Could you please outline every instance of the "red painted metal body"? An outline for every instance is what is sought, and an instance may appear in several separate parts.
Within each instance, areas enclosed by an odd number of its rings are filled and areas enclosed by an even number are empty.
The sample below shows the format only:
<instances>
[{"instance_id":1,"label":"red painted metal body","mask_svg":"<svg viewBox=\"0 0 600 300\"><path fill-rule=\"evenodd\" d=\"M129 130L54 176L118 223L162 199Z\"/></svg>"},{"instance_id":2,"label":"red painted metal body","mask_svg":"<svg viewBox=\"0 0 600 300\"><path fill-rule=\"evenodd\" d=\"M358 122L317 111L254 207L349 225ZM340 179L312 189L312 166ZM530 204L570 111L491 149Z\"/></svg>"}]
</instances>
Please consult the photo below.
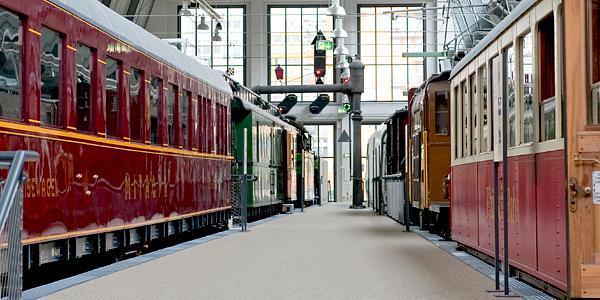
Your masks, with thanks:
<instances>
[{"instance_id":1,"label":"red painted metal body","mask_svg":"<svg viewBox=\"0 0 600 300\"><path fill-rule=\"evenodd\" d=\"M0 6L22 17L23 35L23 122L0 121L0 151L24 149L40 152L40 162L28 166L27 173L30 178L25 187L24 216L25 242L30 244L157 223L230 208L230 183L231 161L229 97L226 93L210 87L197 78L192 78L144 53L138 51L49 2L41 0L1 0ZM40 32L43 25L63 34L61 77L62 83L60 100L63 125L59 127L40 126ZM184 148L182 130L175 131L175 144L167 147L166 91L160 90L158 145L150 145L149 81L151 77L162 78L164 88L168 83L178 86L179 92L190 91L191 97L175 97L175 108L179 107L179 101L188 101L188 146ZM94 49L94 61L92 104L93 133L78 132L75 87L76 53L73 49L78 43L82 43ZM119 96L118 137L106 137L105 94L105 69L101 63L109 57L119 61ZM143 72L140 95L144 100L145 123L141 131L142 142L130 142L129 77L127 73L132 67ZM174 125L178 130L183 124L177 111L174 115Z\"/></svg>"},{"instance_id":2,"label":"red painted metal body","mask_svg":"<svg viewBox=\"0 0 600 300\"><path fill-rule=\"evenodd\" d=\"M553 151L526 155L508 157L508 192L509 244L510 265L537 277L563 290L567 290L566 222L564 150ZM491 160L452 166L452 239L491 256L494 255L494 192L493 172L494 164ZM505 215L500 204L500 253L503 254L503 232L502 221ZM499 198L502 202L502 178L500 174L499 183ZM503 173L499 164L499 174ZM477 177L477 183L472 181Z\"/></svg>"}]
</instances>

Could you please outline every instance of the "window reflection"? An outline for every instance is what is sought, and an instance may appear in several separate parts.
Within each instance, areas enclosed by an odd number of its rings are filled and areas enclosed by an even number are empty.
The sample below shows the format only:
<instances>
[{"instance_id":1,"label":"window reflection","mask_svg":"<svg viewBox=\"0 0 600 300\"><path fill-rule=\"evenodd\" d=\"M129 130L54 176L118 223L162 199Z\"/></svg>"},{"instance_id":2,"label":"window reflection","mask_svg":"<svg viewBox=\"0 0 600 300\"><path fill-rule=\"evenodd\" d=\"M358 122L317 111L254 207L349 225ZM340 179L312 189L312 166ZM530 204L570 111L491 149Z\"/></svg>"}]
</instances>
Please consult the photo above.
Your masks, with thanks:
<instances>
[{"instance_id":1,"label":"window reflection","mask_svg":"<svg viewBox=\"0 0 600 300\"><path fill-rule=\"evenodd\" d=\"M192 96L190 91L185 91L180 99L179 104L180 118L182 134L182 145L184 149L189 149L188 138L188 108L189 102Z\"/></svg>"},{"instance_id":2,"label":"window reflection","mask_svg":"<svg viewBox=\"0 0 600 300\"><path fill-rule=\"evenodd\" d=\"M534 90L533 57L533 43L532 34L530 33L525 36L521 39L523 74L523 104L523 143L528 143L533 142L534 134L533 100Z\"/></svg>"},{"instance_id":3,"label":"window reflection","mask_svg":"<svg viewBox=\"0 0 600 300\"><path fill-rule=\"evenodd\" d=\"M158 144L158 111L159 99L162 88L162 82L159 78L152 77L150 88L150 142L153 144Z\"/></svg>"},{"instance_id":4,"label":"window reflection","mask_svg":"<svg viewBox=\"0 0 600 300\"><path fill-rule=\"evenodd\" d=\"M144 99L142 95L143 87L143 78L141 73L139 70L132 68L131 70L130 83L130 128L131 130L130 137L132 141L142 141L143 126L144 118Z\"/></svg>"},{"instance_id":5,"label":"window reflection","mask_svg":"<svg viewBox=\"0 0 600 300\"><path fill-rule=\"evenodd\" d=\"M82 44L78 44L77 49L76 80L77 116L77 129L83 131L92 131L91 116L91 97L92 91L91 82L92 78L91 78L93 63L93 54L90 48Z\"/></svg>"},{"instance_id":6,"label":"window reflection","mask_svg":"<svg viewBox=\"0 0 600 300\"><path fill-rule=\"evenodd\" d=\"M0 31L2 34L2 38L0 46L0 117L5 119L18 120L22 120L22 111L21 82L21 46L22 42L20 37L21 21L16 15L0 8Z\"/></svg>"},{"instance_id":7,"label":"window reflection","mask_svg":"<svg viewBox=\"0 0 600 300\"><path fill-rule=\"evenodd\" d=\"M62 44L62 39L59 33L45 27L41 29L41 53L40 57L41 65L41 87L40 120L41 124L47 125L58 126L62 125L60 109L61 108L60 99Z\"/></svg>"},{"instance_id":8,"label":"window reflection","mask_svg":"<svg viewBox=\"0 0 600 300\"><path fill-rule=\"evenodd\" d=\"M106 135L116 137L119 135L119 106L118 87L119 83L118 79L118 63L116 60L108 58L106 62L106 100L105 104L106 126Z\"/></svg>"}]
</instances>

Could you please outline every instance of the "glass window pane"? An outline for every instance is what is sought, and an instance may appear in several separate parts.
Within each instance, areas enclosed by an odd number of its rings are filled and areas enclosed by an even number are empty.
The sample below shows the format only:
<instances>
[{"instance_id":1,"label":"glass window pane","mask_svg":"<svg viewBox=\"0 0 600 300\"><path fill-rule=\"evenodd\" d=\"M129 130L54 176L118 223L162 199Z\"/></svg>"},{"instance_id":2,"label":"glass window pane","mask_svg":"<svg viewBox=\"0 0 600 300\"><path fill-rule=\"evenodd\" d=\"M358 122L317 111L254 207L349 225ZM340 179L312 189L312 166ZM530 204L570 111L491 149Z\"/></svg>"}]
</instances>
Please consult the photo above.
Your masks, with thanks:
<instances>
[{"instance_id":1,"label":"glass window pane","mask_svg":"<svg viewBox=\"0 0 600 300\"><path fill-rule=\"evenodd\" d=\"M490 131L489 124L489 118L488 111L491 107L490 103L490 99L488 99L487 82L487 70L485 66L479 69L480 82L479 84L481 87L481 94L482 92L481 98L483 106L482 109L482 152L485 152L489 150L488 144Z\"/></svg>"},{"instance_id":2,"label":"glass window pane","mask_svg":"<svg viewBox=\"0 0 600 300\"><path fill-rule=\"evenodd\" d=\"M109 58L106 62L106 101L105 105L106 121L106 132L107 136L111 136L116 137L119 135L119 115L118 78L118 69L119 67L117 61Z\"/></svg>"},{"instance_id":3,"label":"glass window pane","mask_svg":"<svg viewBox=\"0 0 600 300\"><path fill-rule=\"evenodd\" d=\"M90 48L82 44L78 44L77 49L76 75L77 123L77 129L83 131L92 131L91 114L91 94L92 92L91 77L93 65L93 56Z\"/></svg>"},{"instance_id":4,"label":"glass window pane","mask_svg":"<svg viewBox=\"0 0 600 300\"><path fill-rule=\"evenodd\" d=\"M172 84L168 84L167 99L167 128L168 140L167 142L169 146L174 146L175 144L174 119L175 111L175 101L178 92L178 88Z\"/></svg>"},{"instance_id":5,"label":"glass window pane","mask_svg":"<svg viewBox=\"0 0 600 300\"><path fill-rule=\"evenodd\" d=\"M132 68L131 70L130 83L130 131L131 129L130 137L132 141L142 141L143 126L144 118L144 100L142 92L143 82L143 78L141 73L139 70Z\"/></svg>"},{"instance_id":6,"label":"glass window pane","mask_svg":"<svg viewBox=\"0 0 600 300\"><path fill-rule=\"evenodd\" d=\"M182 135L182 145L184 149L189 149L188 126L188 110L189 102L192 96L190 91L185 91L180 98L179 103L180 118Z\"/></svg>"},{"instance_id":7,"label":"glass window pane","mask_svg":"<svg viewBox=\"0 0 600 300\"><path fill-rule=\"evenodd\" d=\"M62 125L62 118L60 98L61 92L61 79L62 47L62 39L59 33L42 26L41 47L41 92L40 115L40 124L58 126Z\"/></svg>"},{"instance_id":8,"label":"glass window pane","mask_svg":"<svg viewBox=\"0 0 600 300\"><path fill-rule=\"evenodd\" d=\"M473 154L479 154L478 126L479 121L478 116L478 111L479 107L478 102L478 94L477 96L478 90L477 83L476 74L474 74L469 77L470 90L471 90L470 96L471 102L471 110L470 112L471 116L470 121L472 141L472 150Z\"/></svg>"},{"instance_id":9,"label":"glass window pane","mask_svg":"<svg viewBox=\"0 0 600 300\"><path fill-rule=\"evenodd\" d=\"M447 93L445 92L436 92L435 97L435 104L436 124L435 122L436 130L436 134L444 135L448 135L449 125L449 109Z\"/></svg>"},{"instance_id":10,"label":"glass window pane","mask_svg":"<svg viewBox=\"0 0 600 300\"><path fill-rule=\"evenodd\" d=\"M528 143L533 142L534 136L534 126L533 105L534 85L533 62L533 41L532 34L530 33L522 38L521 43L522 48L523 86L523 143Z\"/></svg>"},{"instance_id":11,"label":"glass window pane","mask_svg":"<svg viewBox=\"0 0 600 300\"><path fill-rule=\"evenodd\" d=\"M160 95L162 92L162 80L153 77L151 81L150 90L150 142L153 144L158 144L158 131L159 125L158 127L159 122L158 117L158 110Z\"/></svg>"},{"instance_id":12,"label":"glass window pane","mask_svg":"<svg viewBox=\"0 0 600 300\"><path fill-rule=\"evenodd\" d=\"M22 57L21 21L18 16L0 8L0 29L3 34L2 52L3 62L0 66L0 76L2 76L2 80L0 80L0 117L6 119L17 120L19 121L23 119L22 112L23 104L21 94L21 57Z\"/></svg>"},{"instance_id":13,"label":"glass window pane","mask_svg":"<svg viewBox=\"0 0 600 300\"><path fill-rule=\"evenodd\" d=\"M508 100L508 131L509 147L512 147L516 145L516 113L515 90L515 58L514 47L512 46L506 49L506 61L505 61L507 73L507 80L506 84Z\"/></svg>"}]
</instances>

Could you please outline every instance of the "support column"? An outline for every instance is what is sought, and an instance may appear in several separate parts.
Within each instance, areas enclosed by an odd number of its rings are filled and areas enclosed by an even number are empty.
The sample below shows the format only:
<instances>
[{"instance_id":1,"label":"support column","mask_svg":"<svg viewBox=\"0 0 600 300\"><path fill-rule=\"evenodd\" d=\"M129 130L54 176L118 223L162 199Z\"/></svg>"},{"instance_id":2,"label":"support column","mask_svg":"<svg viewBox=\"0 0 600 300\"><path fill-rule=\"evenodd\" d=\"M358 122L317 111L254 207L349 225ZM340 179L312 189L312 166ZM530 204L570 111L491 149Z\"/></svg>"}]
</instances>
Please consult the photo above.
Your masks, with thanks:
<instances>
[{"instance_id":1,"label":"support column","mask_svg":"<svg viewBox=\"0 0 600 300\"><path fill-rule=\"evenodd\" d=\"M352 139L353 146L352 157L353 201L351 208L355 209L366 208L363 204L363 194L364 196L362 181L361 141L361 127L362 123L361 96L364 90L364 65L360 60L356 59L350 64L352 91L351 97L353 111L351 117L353 130L352 131L353 136Z\"/></svg>"}]
</instances>

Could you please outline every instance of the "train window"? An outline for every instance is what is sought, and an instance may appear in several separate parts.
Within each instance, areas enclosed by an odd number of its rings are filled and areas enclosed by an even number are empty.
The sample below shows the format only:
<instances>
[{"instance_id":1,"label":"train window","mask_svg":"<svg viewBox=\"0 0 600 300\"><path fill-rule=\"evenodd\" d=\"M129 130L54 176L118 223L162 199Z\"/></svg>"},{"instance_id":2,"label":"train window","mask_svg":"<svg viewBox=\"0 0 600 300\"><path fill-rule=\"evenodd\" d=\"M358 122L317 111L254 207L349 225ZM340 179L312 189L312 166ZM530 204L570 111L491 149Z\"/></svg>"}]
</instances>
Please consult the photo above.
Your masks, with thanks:
<instances>
[{"instance_id":1,"label":"train window","mask_svg":"<svg viewBox=\"0 0 600 300\"><path fill-rule=\"evenodd\" d=\"M77 51L76 74L76 90L77 122L77 129L83 131L92 131L91 120L91 109L92 77L91 77L93 65L93 52L90 48L82 44L77 44Z\"/></svg>"},{"instance_id":2,"label":"train window","mask_svg":"<svg viewBox=\"0 0 600 300\"><path fill-rule=\"evenodd\" d=\"M0 117L6 119L22 121L22 113L23 103L21 95L21 66L22 48L21 27L21 21L18 16L0 8L0 29L3 34L2 45L2 49L0 52L0 75L3 80L0 80Z\"/></svg>"},{"instance_id":3,"label":"train window","mask_svg":"<svg viewBox=\"0 0 600 300\"><path fill-rule=\"evenodd\" d=\"M522 37L520 43L521 47L522 63L521 62L522 70L522 78L523 82L522 86L523 90L522 98L523 126L523 143L531 143L534 139L534 113L533 109L534 85L533 58L533 42L532 33L529 33Z\"/></svg>"},{"instance_id":4,"label":"train window","mask_svg":"<svg viewBox=\"0 0 600 300\"><path fill-rule=\"evenodd\" d=\"M462 156L467 157L471 155L470 150L470 141L471 139L469 131L469 112L470 108L469 104L468 91L467 82L463 81L461 84L462 96L462 105L463 103L462 112L462 118L463 140L463 149Z\"/></svg>"},{"instance_id":5,"label":"train window","mask_svg":"<svg viewBox=\"0 0 600 300\"><path fill-rule=\"evenodd\" d=\"M459 97L460 96L459 92L459 88L458 86L454 87L454 88L455 110L453 121L453 124L452 133L454 137L454 157L457 158L459 157L459 153L458 149L461 148L458 146L459 140L458 138L459 136L458 132L461 132L458 129L460 125L460 119L458 111L458 105L460 104Z\"/></svg>"},{"instance_id":6,"label":"train window","mask_svg":"<svg viewBox=\"0 0 600 300\"><path fill-rule=\"evenodd\" d=\"M63 39L59 33L43 26L41 32L41 89L40 112L40 122L45 125L62 126L62 118L60 98L61 94L62 47Z\"/></svg>"},{"instance_id":7,"label":"train window","mask_svg":"<svg viewBox=\"0 0 600 300\"><path fill-rule=\"evenodd\" d=\"M215 132L214 114L214 108L213 104L212 99L207 99L206 105L207 105L206 113L207 115L207 124L208 122L206 129L207 129L206 134L207 132L207 151L212 154L215 150L214 140Z\"/></svg>"},{"instance_id":8,"label":"train window","mask_svg":"<svg viewBox=\"0 0 600 300\"><path fill-rule=\"evenodd\" d=\"M144 126L144 107L145 103L143 95L143 81L144 83L143 75L141 71L134 68L131 69L130 84L130 128L131 130L130 137L132 141L142 141L142 134Z\"/></svg>"},{"instance_id":9,"label":"train window","mask_svg":"<svg viewBox=\"0 0 600 300\"><path fill-rule=\"evenodd\" d=\"M592 73L592 101L590 109L591 117L591 123L598 125L600 124L600 0L593 0L591 4L591 22L590 26L591 37Z\"/></svg>"},{"instance_id":10,"label":"train window","mask_svg":"<svg viewBox=\"0 0 600 300\"><path fill-rule=\"evenodd\" d=\"M515 57L514 46L511 46L506 49L505 55L505 61L507 73L506 84L508 103L508 146L512 147L516 145L516 126L517 118L516 114L515 83L516 76L515 71Z\"/></svg>"},{"instance_id":11,"label":"train window","mask_svg":"<svg viewBox=\"0 0 600 300\"><path fill-rule=\"evenodd\" d=\"M190 91L184 91L181 98L179 102L180 119L181 125L181 132L182 142L181 144L184 149L189 149L188 124L188 110L192 96Z\"/></svg>"},{"instance_id":12,"label":"train window","mask_svg":"<svg viewBox=\"0 0 600 300\"><path fill-rule=\"evenodd\" d=\"M538 33L539 51L539 68L540 118L540 133L542 141L555 139L555 67L554 18L551 14L539 22L537 33Z\"/></svg>"},{"instance_id":13,"label":"train window","mask_svg":"<svg viewBox=\"0 0 600 300\"><path fill-rule=\"evenodd\" d=\"M481 115L482 131L482 141L481 152L489 151L489 114L488 110L491 106L489 104L490 100L488 99L487 84L487 70L486 66L482 66L479 70L478 74L480 79L479 83L481 94L482 109L481 111L482 117Z\"/></svg>"},{"instance_id":14,"label":"train window","mask_svg":"<svg viewBox=\"0 0 600 300\"><path fill-rule=\"evenodd\" d=\"M448 99L445 92L436 92L435 97L435 102L436 124L436 134L444 135L448 135L449 117Z\"/></svg>"},{"instance_id":15,"label":"train window","mask_svg":"<svg viewBox=\"0 0 600 300\"><path fill-rule=\"evenodd\" d=\"M198 96L198 121L197 119L198 127L199 143L199 147L198 147L200 152L205 152L205 118L204 113L205 109L204 105L205 102L203 97L202 96Z\"/></svg>"},{"instance_id":16,"label":"train window","mask_svg":"<svg viewBox=\"0 0 600 300\"><path fill-rule=\"evenodd\" d=\"M106 132L107 136L117 137L119 134L119 92L118 88L119 84L119 64L115 59L108 58L106 61L106 80L105 84L106 100L105 105L106 127Z\"/></svg>"},{"instance_id":17,"label":"train window","mask_svg":"<svg viewBox=\"0 0 600 300\"><path fill-rule=\"evenodd\" d=\"M477 92L477 81L476 74L473 74L469 77L471 93L470 95L471 103L471 109L470 113L471 113L470 125L472 140L472 146L471 144L472 153L475 154L479 153L479 131L478 133L479 128L478 124L479 120L478 121L479 104Z\"/></svg>"},{"instance_id":18,"label":"train window","mask_svg":"<svg viewBox=\"0 0 600 300\"><path fill-rule=\"evenodd\" d=\"M150 85L150 142L153 144L158 144L158 127L159 129L158 122L159 122L158 117L158 108L159 104L160 94L162 90L162 82L160 79L152 77Z\"/></svg>"},{"instance_id":19,"label":"train window","mask_svg":"<svg viewBox=\"0 0 600 300\"><path fill-rule=\"evenodd\" d=\"M167 140L169 146L173 146L175 143L174 120L175 110L175 100L177 96L178 90L177 86L171 85L173 84L168 84L167 101L167 124L168 142Z\"/></svg>"}]
</instances>

